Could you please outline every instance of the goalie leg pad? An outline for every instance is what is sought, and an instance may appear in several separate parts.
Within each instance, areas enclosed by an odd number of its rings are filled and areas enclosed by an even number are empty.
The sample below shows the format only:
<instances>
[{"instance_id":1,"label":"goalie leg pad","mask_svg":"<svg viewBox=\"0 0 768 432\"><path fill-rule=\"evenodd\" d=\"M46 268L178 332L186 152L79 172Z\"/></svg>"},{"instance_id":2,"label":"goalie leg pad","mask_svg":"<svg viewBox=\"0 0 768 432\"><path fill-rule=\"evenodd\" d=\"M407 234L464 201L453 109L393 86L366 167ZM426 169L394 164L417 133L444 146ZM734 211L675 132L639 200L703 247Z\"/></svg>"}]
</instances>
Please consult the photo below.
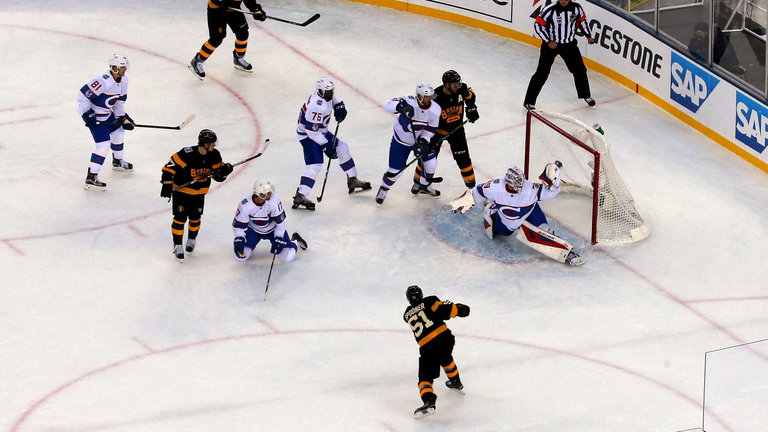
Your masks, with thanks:
<instances>
[{"instance_id":1,"label":"goalie leg pad","mask_svg":"<svg viewBox=\"0 0 768 432\"><path fill-rule=\"evenodd\" d=\"M484 230L486 235L489 239L493 240L494 236L493 223L493 218L495 207L492 201L486 201L484 204L483 214L484 220Z\"/></svg>"},{"instance_id":2,"label":"goalie leg pad","mask_svg":"<svg viewBox=\"0 0 768 432\"><path fill-rule=\"evenodd\" d=\"M561 263L566 263L566 259L573 248L570 243L554 235L535 226L526 220L521 227L517 230L516 236L519 241L545 255Z\"/></svg>"}]
</instances>

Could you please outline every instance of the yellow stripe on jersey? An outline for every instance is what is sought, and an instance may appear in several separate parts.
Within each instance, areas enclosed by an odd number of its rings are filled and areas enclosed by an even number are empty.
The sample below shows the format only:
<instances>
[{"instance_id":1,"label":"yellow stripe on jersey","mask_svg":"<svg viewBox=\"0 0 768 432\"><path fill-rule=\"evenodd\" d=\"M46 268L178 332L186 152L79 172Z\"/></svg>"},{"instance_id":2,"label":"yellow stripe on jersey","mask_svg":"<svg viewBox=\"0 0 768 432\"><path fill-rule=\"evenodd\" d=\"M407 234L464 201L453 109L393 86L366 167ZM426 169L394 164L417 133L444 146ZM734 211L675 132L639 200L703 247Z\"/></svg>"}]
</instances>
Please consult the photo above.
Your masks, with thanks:
<instances>
[{"instance_id":1,"label":"yellow stripe on jersey","mask_svg":"<svg viewBox=\"0 0 768 432\"><path fill-rule=\"evenodd\" d=\"M419 341L418 340L419 347L423 346L430 341L443 332L447 330L447 325L443 324Z\"/></svg>"}]
</instances>

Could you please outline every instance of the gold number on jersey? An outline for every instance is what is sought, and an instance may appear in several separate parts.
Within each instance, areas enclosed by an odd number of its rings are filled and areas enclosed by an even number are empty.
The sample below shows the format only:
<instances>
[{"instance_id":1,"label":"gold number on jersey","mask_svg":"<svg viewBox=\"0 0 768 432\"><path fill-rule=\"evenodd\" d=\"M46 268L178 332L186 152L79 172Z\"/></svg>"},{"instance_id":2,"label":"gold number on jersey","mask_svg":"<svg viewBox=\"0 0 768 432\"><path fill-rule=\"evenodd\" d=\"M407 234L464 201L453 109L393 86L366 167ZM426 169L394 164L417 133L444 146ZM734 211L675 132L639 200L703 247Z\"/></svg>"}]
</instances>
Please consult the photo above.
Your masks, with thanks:
<instances>
[{"instance_id":1,"label":"gold number on jersey","mask_svg":"<svg viewBox=\"0 0 768 432\"><path fill-rule=\"evenodd\" d=\"M413 315L408 319L408 323L414 333L415 337L419 337L425 328L431 327L434 323L430 320L427 317L423 310Z\"/></svg>"}]
</instances>

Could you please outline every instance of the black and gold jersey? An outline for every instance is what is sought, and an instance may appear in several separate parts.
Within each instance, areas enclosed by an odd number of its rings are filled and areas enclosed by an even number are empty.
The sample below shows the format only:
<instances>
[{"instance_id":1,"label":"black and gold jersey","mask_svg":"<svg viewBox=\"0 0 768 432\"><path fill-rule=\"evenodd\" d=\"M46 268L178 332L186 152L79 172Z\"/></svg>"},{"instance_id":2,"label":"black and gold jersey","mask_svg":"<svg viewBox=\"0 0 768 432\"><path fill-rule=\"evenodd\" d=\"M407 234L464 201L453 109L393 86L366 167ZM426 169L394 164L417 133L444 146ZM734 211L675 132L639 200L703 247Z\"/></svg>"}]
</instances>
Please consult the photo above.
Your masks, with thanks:
<instances>
[{"instance_id":1,"label":"black and gold jersey","mask_svg":"<svg viewBox=\"0 0 768 432\"><path fill-rule=\"evenodd\" d=\"M419 346L422 347L431 341L435 339L438 335L451 333L444 321L457 316L458 311L457 306L448 300L442 302L437 296L429 296L422 299L420 303L413 306L409 306L405 311L403 318L409 325Z\"/></svg>"},{"instance_id":2,"label":"black and gold jersey","mask_svg":"<svg viewBox=\"0 0 768 432\"><path fill-rule=\"evenodd\" d=\"M458 92L454 94L445 95L444 91L445 85L438 86L434 91L433 101L441 107L441 116L437 133L444 136L457 127L463 121L464 111L464 106L471 107L476 106L476 96L472 89L468 87L466 83L462 83Z\"/></svg>"},{"instance_id":3,"label":"black and gold jersey","mask_svg":"<svg viewBox=\"0 0 768 432\"><path fill-rule=\"evenodd\" d=\"M167 181L172 180L174 189L193 180L197 180L196 182L175 191L191 195L199 195L207 193L211 183L211 175L218 181L223 181L215 178L214 173L218 168L222 166L222 159L218 150L214 149L203 155L198 151L198 146L184 148L172 155L168 162L162 167L162 181Z\"/></svg>"}]
</instances>

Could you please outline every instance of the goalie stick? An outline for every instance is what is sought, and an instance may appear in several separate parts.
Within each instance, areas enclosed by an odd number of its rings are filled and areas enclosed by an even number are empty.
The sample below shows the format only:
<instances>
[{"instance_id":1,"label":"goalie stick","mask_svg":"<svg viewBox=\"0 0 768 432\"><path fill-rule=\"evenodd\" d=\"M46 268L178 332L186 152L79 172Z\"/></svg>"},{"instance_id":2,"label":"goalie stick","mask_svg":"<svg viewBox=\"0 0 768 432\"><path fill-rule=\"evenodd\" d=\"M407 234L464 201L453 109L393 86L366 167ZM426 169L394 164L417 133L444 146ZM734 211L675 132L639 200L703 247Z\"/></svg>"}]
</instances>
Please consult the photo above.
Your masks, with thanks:
<instances>
[{"instance_id":1,"label":"goalie stick","mask_svg":"<svg viewBox=\"0 0 768 432\"><path fill-rule=\"evenodd\" d=\"M240 161L233 164L232 165L233 168L243 164L259 157L263 155L270 143L270 139L266 139L262 148L260 152L255 155ZM215 174L210 174L210 175L190 181L179 186L173 189L172 191L175 192L181 188L188 186L197 182L205 180L213 176Z\"/></svg>"},{"instance_id":2,"label":"goalie stick","mask_svg":"<svg viewBox=\"0 0 768 432\"><path fill-rule=\"evenodd\" d=\"M404 168L394 173L390 172L385 173L385 176L389 178L394 178L406 169L411 165L421 159L423 159L421 155L408 162ZM458 126L452 130L446 135L439 139L437 143L438 145L442 145L442 142L465 125L468 121L467 119ZM442 181L442 177L437 177L433 179L432 183L438 183ZM412 131L414 138L414 142L416 142L415 131L413 131L412 123L411 122Z\"/></svg>"},{"instance_id":3,"label":"goalie stick","mask_svg":"<svg viewBox=\"0 0 768 432\"><path fill-rule=\"evenodd\" d=\"M306 27L307 26L315 21L320 18L320 13L315 13L312 17L301 23L281 18L275 17L269 15L265 15L267 19L271 19L277 21L302 27ZM238 8L229 7L228 9L234 11L240 12L245 14L254 15L256 14L249 11L245 11Z\"/></svg>"},{"instance_id":4,"label":"goalie stick","mask_svg":"<svg viewBox=\"0 0 768 432\"><path fill-rule=\"evenodd\" d=\"M177 126L152 125L142 124L134 124L134 127L147 128L163 129L180 130L187 126L195 117L195 114L191 114L190 116ZM98 122L97 120L96 124L100 125L117 126L122 126L124 123L114 122Z\"/></svg>"}]
</instances>

